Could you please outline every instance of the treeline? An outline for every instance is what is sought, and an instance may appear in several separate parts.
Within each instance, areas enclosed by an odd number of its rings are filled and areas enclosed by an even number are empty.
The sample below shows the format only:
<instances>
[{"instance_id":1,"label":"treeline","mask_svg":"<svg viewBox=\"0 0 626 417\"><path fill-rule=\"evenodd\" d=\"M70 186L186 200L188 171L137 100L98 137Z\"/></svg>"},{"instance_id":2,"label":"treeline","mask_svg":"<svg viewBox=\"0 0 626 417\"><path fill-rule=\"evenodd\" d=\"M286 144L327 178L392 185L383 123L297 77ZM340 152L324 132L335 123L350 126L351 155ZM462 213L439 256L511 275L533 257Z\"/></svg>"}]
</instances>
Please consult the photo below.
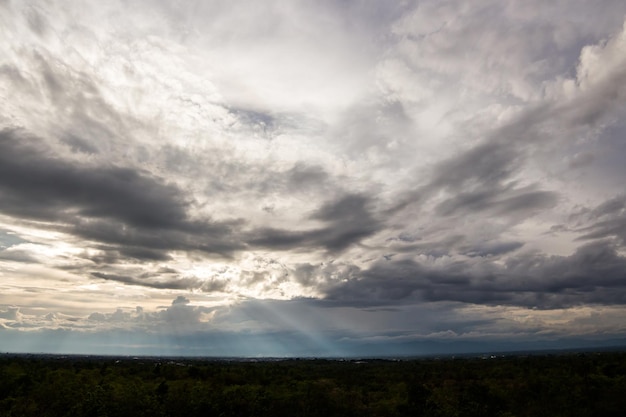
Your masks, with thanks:
<instances>
[{"instance_id":1,"label":"treeline","mask_svg":"<svg viewBox=\"0 0 626 417\"><path fill-rule=\"evenodd\" d=\"M53 358L6 356L0 357L0 416L88 416L93 417L138 416L223 416L321 416L325 417L340 416L499 416L503 417L544 416L582 416L623 417L626 410L626 353L581 354L473 359L392 361L376 360L368 361L292 360L269 362L232 362L189 360L180 362L164 360L97 358Z\"/></svg>"}]
</instances>

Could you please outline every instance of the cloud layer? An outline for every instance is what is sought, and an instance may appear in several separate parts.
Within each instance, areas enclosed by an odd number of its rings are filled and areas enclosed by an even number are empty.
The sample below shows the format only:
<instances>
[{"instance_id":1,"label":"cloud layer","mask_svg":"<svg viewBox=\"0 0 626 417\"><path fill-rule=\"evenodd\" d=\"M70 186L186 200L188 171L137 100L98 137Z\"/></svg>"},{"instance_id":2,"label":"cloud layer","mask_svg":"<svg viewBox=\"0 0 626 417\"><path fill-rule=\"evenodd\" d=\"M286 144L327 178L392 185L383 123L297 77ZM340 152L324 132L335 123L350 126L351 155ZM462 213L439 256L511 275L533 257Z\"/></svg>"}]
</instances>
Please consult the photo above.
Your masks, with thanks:
<instances>
[{"instance_id":1,"label":"cloud layer","mask_svg":"<svg viewBox=\"0 0 626 417\"><path fill-rule=\"evenodd\" d=\"M73 336L133 331L139 334L218 335L241 345L249 333L263 354L289 354L289 349L267 342L275 336L302 346L293 352L344 353L379 339L417 350L412 340L491 337L530 343L543 337L621 339L625 330L612 319L623 313L626 302L626 199L623 188L626 124L626 7L619 1L586 2L410 1L387 4L364 0L256 4L241 0L172 6L167 2L84 2L4 2L0 4L0 98L0 321L2 329L21 335L60 331Z\"/></svg>"}]
</instances>

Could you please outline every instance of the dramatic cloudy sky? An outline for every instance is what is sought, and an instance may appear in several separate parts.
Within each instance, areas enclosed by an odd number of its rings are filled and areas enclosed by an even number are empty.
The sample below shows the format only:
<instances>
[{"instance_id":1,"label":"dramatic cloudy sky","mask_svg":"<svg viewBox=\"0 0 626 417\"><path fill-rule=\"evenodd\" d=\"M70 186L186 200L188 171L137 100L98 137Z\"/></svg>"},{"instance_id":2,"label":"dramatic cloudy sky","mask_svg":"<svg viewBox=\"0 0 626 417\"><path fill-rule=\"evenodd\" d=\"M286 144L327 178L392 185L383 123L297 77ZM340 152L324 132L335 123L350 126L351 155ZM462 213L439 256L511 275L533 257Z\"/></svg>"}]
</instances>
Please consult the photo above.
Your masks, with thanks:
<instances>
[{"instance_id":1,"label":"dramatic cloudy sky","mask_svg":"<svg viewBox=\"0 0 626 417\"><path fill-rule=\"evenodd\" d=\"M333 0L43 1L1 0L0 13L0 351L234 355L355 355L414 354L475 350L586 346L626 343L626 6L623 0L417 1Z\"/></svg>"}]
</instances>

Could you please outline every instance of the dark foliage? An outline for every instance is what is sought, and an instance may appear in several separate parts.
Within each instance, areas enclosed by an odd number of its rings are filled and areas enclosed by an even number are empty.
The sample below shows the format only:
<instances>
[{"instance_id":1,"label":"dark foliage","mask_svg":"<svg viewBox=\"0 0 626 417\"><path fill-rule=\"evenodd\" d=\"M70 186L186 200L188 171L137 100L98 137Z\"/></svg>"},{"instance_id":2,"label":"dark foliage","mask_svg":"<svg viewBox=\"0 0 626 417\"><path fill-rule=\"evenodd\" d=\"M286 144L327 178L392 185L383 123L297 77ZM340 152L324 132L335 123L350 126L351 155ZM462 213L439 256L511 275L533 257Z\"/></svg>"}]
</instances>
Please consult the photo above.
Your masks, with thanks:
<instances>
[{"instance_id":1,"label":"dark foliage","mask_svg":"<svg viewBox=\"0 0 626 417\"><path fill-rule=\"evenodd\" d=\"M439 416L484 416L517 417L542 415L557 416L622 416L626 407L626 353L581 354L462 359L394 361L380 360L356 361L315 360L243 361L176 360L149 358L132 359L23 356L0 356L0 416L79 416L102 417L131 416L272 416Z\"/></svg>"}]
</instances>

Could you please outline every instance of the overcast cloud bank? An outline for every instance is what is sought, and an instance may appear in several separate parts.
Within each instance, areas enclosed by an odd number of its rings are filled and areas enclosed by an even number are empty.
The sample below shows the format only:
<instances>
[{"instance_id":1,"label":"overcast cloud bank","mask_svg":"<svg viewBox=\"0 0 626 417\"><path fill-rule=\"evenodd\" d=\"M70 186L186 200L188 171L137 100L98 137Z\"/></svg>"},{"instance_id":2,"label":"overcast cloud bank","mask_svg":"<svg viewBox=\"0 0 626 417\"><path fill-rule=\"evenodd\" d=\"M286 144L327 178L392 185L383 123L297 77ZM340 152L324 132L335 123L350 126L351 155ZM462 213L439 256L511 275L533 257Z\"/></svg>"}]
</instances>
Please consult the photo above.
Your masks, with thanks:
<instances>
[{"instance_id":1,"label":"overcast cloud bank","mask_svg":"<svg viewBox=\"0 0 626 417\"><path fill-rule=\"evenodd\" d=\"M377 354L418 351L420 341L496 344L505 340L528 346L548 340L559 346L624 339L626 291L626 139L626 8L621 1L511 2L404 1L390 4L371 1L265 2L237 1L171 5L166 2L0 2L0 160L0 330L13 336L0 350L46 349L43 335L85 341L85 352L113 334L120 352L134 344L171 352L175 337L198 340L198 354L216 354L240 345L258 346L257 355L344 354L370 352ZM255 355L254 348L240 349L241 354Z\"/></svg>"}]
</instances>

